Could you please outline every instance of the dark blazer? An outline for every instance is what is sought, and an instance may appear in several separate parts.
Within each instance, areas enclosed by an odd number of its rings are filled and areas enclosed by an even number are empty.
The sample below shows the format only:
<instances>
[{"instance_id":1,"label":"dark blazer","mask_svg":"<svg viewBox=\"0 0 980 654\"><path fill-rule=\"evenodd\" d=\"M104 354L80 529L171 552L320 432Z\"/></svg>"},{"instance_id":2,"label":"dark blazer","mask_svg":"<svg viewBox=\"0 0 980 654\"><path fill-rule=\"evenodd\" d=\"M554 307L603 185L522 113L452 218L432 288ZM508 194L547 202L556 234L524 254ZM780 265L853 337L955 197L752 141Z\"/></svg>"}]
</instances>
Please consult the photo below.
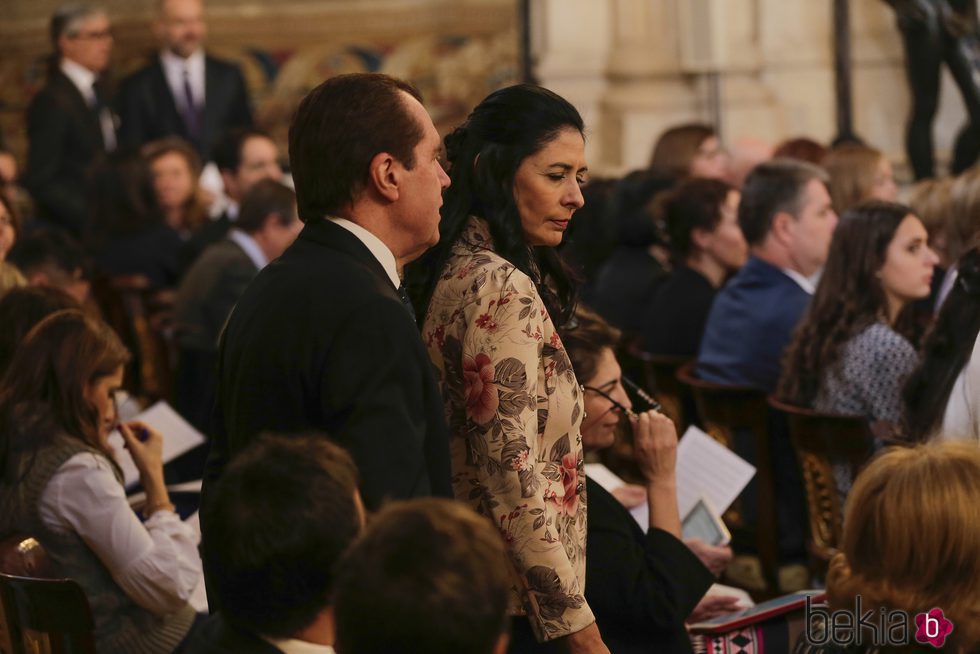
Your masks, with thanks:
<instances>
[{"instance_id":1,"label":"dark blazer","mask_svg":"<svg viewBox=\"0 0 980 654\"><path fill-rule=\"evenodd\" d=\"M612 495L591 479L586 479L589 507L586 561L586 599L595 616L604 641L612 654L689 653L693 650L683 622L715 581L714 576L685 544L668 532L653 527L645 534L632 516Z\"/></svg>"},{"instance_id":2,"label":"dark blazer","mask_svg":"<svg viewBox=\"0 0 980 654\"><path fill-rule=\"evenodd\" d=\"M97 111L89 106L76 86L60 70L52 73L47 82L33 98L27 111L28 156L22 182L35 200L39 216L69 230L77 237L82 235L87 218L86 186L87 176L93 163L105 155L105 146Z\"/></svg>"},{"instance_id":3,"label":"dark blazer","mask_svg":"<svg viewBox=\"0 0 980 654\"><path fill-rule=\"evenodd\" d=\"M667 272L658 260L651 255L645 247L634 247L620 246L612 254L600 270L594 283L584 298L586 302L609 322L630 336L637 336L642 329L644 314L656 288L667 276Z\"/></svg>"},{"instance_id":4,"label":"dark blazer","mask_svg":"<svg viewBox=\"0 0 980 654\"><path fill-rule=\"evenodd\" d=\"M227 623L221 614L217 613L210 616L199 626L193 630L180 651L183 654L281 654L281 650L256 635L234 628Z\"/></svg>"},{"instance_id":5,"label":"dark blazer","mask_svg":"<svg viewBox=\"0 0 980 654\"><path fill-rule=\"evenodd\" d=\"M205 102L202 131L199 140L191 139L165 76L159 56L154 56L152 62L123 80L118 98L118 106L120 117L120 140L123 145L138 147L149 141L169 136L179 136L193 143L204 161L209 160L212 147L225 130L236 127L247 127L253 125L247 89L241 71L236 64L209 56L205 57Z\"/></svg>"},{"instance_id":6,"label":"dark blazer","mask_svg":"<svg viewBox=\"0 0 980 654\"><path fill-rule=\"evenodd\" d=\"M746 264L717 294L711 308L701 343L696 372L703 379L725 384L753 386L769 393L774 391L779 377L782 354L796 325L810 302L811 296L791 278L778 268L753 256Z\"/></svg>"},{"instance_id":7,"label":"dark blazer","mask_svg":"<svg viewBox=\"0 0 980 654\"><path fill-rule=\"evenodd\" d=\"M716 290L704 276L684 264L674 269L666 280L656 288L651 301L646 310L641 342L644 350L650 353L690 357L696 357L709 312Z\"/></svg>"},{"instance_id":8,"label":"dark blazer","mask_svg":"<svg viewBox=\"0 0 980 654\"><path fill-rule=\"evenodd\" d=\"M178 290L175 305L175 337L178 347L178 361L175 391L175 408L200 431L207 433L210 429L210 412L213 405L216 382L215 373L219 335L235 305L259 270L249 257L235 241L225 239L209 247L188 271Z\"/></svg>"},{"instance_id":9,"label":"dark blazer","mask_svg":"<svg viewBox=\"0 0 980 654\"><path fill-rule=\"evenodd\" d=\"M204 494L232 457L265 431L290 433L323 430L351 453L360 472L362 497L369 510L378 508L383 499L435 495L451 497L448 439L442 400L430 362L416 325L380 263L352 233L326 220L311 221L282 257L264 268L249 286L235 308L224 331L219 351L217 399L212 447L205 475Z\"/></svg>"},{"instance_id":10,"label":"dark blazer","mask_svg":"<svg viewBox=\"0 0 980 654\"><path fill-rule=\"evenodd\" d=\"M184 243L177 232L167 224L157 224L135 233L115 236L97 247L95 253L96 263L103 271L112 276L123 275L142 275L148 280L151 289L168 289L176 286L178 278L178 254Z\"/></svg>"},{"instance_id":11,"label":"dark blazer","mask_svg":"<svg viewBox=\"0 0 980 654\"><path fill-rule=\"evenodd\" d=\"M208 221L198 227L188 240L184 242L178 254L178 268L181 278L185 275L208 247L222 241L227 235L233 224L226 211L214 220Z\"/></svg>"}]
</instances>

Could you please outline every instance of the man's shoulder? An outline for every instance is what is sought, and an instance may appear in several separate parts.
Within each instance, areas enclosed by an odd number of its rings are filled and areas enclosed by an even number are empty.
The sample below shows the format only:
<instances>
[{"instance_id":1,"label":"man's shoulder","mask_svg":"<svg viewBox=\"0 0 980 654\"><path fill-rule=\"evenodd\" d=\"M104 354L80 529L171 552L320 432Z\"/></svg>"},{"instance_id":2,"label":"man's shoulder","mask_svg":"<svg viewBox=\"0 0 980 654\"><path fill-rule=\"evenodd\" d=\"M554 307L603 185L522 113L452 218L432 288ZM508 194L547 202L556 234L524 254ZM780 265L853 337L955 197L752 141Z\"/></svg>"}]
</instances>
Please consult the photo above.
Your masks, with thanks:
<instances>
[{"instance_id":1,"label":"man's shoulder","mask_svg":"<svg viewBox=\"0 0 980 654\"><path fill-rule=\"evenodd\" d=\"M128 89L145 83L153 76L157 74L162 70L159 55L154 55L146 58L141 66L123 78L120 84L120 89L123 93Z\"/></svg>"},{"instance_id":2,"label":"man's shoulder","mask_svg":"<svg viewBox=\"0 0 980 654\"><path fill-rule=\"evenodd\" d=\"M205 67L221 74L241 74L241 68L236 62L216 56L210 53L205 53Z\"/></svg>"}]
</instances>

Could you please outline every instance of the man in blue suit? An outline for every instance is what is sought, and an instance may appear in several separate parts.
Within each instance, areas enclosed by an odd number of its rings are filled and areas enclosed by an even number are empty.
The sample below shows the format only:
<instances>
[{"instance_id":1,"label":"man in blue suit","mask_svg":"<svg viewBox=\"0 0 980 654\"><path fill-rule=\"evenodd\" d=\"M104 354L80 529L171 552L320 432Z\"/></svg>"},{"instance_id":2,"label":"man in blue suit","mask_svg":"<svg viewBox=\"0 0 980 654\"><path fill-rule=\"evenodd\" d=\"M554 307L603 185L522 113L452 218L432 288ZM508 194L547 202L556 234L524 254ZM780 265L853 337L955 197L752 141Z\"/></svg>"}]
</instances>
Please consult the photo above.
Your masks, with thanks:
<instances>
[{"instance_id":1,"label":"man in blue suit","mask_svg":"<svg viewBox=\"0 0 980 654\"><path fill-rule=\"evenodd\" d=\"M726 384L754 386L769 393L774 390L779 377L781 357L792 332L807 306L814 289L812 278L823 268L837 220L826 185L827 175L818 167L790 160L775 160L759 165L750 173L743 188L738 218L741 229L750 246L750 257L747 263L716 296L709 314L698 358L697 375L704 379Z\"/></svg>"}]
</instances>

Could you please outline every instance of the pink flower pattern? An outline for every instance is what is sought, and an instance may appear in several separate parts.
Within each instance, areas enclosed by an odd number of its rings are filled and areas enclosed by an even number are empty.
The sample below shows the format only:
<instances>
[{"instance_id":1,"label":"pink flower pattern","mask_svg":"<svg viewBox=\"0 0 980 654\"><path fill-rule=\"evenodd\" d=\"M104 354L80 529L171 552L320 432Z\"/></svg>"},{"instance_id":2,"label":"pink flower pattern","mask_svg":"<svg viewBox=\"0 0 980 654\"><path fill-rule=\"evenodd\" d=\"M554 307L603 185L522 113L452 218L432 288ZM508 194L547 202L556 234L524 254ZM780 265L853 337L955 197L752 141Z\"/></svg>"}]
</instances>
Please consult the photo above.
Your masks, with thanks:
<instances>
[{"instance_id":1,"label":"pink flower pattern","mask_svg":"<svg viewBox=\"0 0 980 654\"><path fill-rule=\"evenodd\" d=\"M464 391L466 398L466 413L476 423L482 425L490 421L496 412L499 404L499 400L497 388L494 383L494 369L488 356L482 352L474 358L465 357L463 362Z\"/></svg>"}]
</instances>

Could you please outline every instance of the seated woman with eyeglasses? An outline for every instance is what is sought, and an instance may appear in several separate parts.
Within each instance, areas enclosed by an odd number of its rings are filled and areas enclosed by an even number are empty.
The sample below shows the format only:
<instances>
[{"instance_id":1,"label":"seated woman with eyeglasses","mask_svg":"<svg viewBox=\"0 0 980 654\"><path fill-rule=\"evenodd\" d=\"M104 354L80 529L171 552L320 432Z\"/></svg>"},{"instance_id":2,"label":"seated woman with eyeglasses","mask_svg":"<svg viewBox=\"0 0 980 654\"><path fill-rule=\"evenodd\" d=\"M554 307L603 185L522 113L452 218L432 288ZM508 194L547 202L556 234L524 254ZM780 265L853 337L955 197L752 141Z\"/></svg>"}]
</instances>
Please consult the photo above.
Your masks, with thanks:
<instances>
[{"instance_id":1,"label":"seated woman with eyeglasses","mask_svg":"<svg viewBox=\"0 0 980 654\"><path fill-rule=\"evenodd\" d=\"M571 326L561 333L562 341L583 388L585 412L581 428L583 449L588 452L612 446L618 424L625 414L631 422L637 462L644 475L650 527L646 534L619 501L591 478L585 480L590 514L586 554L586 598L595 615L599 629L611 652L626 654L634 652L692 652L692 647L683 623L698 606L699 618L737 610L734 598L712 598L698 605L714 581L713 574L681 539L681 523L677 502L675 473L677 437L673 422L653 409L636 414L622 384L621 370L613 353L620 333L592 312L579 309Z\"/></svg>"},{"instance_id":2,"label":"seated woman with eyeglasses","mask_svg":"<svg viewBox=\"0 0 980 654\"><path fill-rule=\"evenodd\" d=\"M75 580L85 592L94 620L94 634L97 652L174 652L194 625L196 613L187 602L202 571L194 533L175 513L163 481L161 434L139 422L118 425L147 494L143 525L127 503L120 470L107 439L116 422L114 394L120 387L128 352L108 326L75 310L62 310L43 319L24 338L0 383L0 534L25 533L37 538L60 573Z\"/></svg>"}]
</instances>

